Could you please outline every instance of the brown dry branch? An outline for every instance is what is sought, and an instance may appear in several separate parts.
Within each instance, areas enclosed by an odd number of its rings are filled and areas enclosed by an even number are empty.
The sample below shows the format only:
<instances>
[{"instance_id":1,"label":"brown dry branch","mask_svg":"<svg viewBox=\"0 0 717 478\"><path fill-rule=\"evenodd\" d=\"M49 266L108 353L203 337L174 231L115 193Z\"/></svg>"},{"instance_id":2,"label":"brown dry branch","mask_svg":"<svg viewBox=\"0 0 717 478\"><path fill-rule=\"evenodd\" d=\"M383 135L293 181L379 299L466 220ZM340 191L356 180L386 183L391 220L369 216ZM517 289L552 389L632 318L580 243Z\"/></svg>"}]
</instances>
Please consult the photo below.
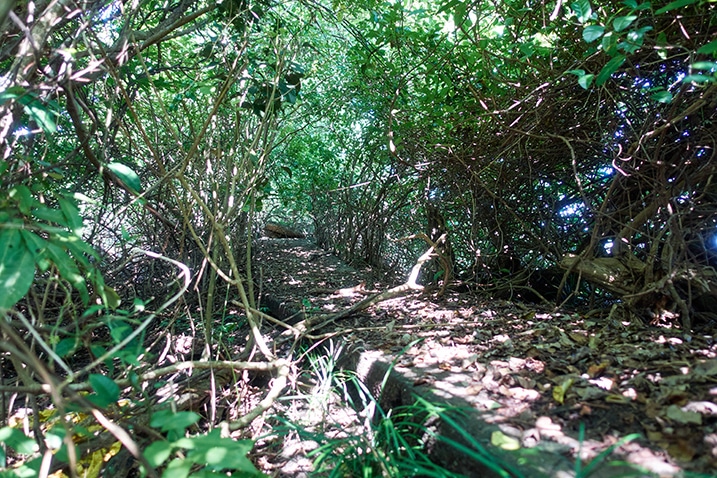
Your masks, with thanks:
<instances>
[{"instance_id":1,"label":"brown dry branch","mask_svg":"<svg viewBox=\"0 0 717 478\"><path fill-rule=\"evenodd\" d=\"M137 383L148 382L164 376L181 372L190 372L194 370L236 370L262 372L268 372L280 369L285 363L280 360L272 362L219 361L199 361L188 361L178 362L168 366L156 369L140 374L137 378ZM36 384L14 386L10 385L0 385L0 392L39 394L51 393L51 385L34 383ZM89 382L67 384L67 389L76 392L93 390ZM114 382L122 388L133 386L133 382L129 379L119 379Z\"/></svg>"},{"instance_id":2,"label":"brown dry branch","mask_svg":"<svg viewBox=\"0 0 717 478\"><path fill-rule=\"evenodd\" d=\"M349 316L383 301L402 296L408 292L413 291L420 291L425 288L416 282L421 269L425 263L437 255L434 253L436 246L445 240L446 236L444 233L436 242L431 241L426 235L421 233L400 240L406 240L416 238L420 238L431 244L427 251L420 256L414 265L405 283L382 292L368 297L360 301L348 308L336 313L330 314L320 314L309 317L296 324L291 330L299 332L300 336L295 336L297 339L322 328L338 320Z\"/></svg>"}]
</instances>

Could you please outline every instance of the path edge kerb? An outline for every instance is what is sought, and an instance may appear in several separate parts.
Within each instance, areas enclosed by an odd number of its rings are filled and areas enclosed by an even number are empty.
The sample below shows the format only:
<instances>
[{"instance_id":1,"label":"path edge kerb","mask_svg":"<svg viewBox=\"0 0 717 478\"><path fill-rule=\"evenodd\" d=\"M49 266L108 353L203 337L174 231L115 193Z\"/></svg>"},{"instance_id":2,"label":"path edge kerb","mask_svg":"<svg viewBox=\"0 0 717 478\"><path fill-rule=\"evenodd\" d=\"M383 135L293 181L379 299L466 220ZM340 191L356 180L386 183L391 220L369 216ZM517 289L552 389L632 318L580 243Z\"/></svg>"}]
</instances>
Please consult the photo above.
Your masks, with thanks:
<instances>
[{"instance_id":1,"label":"path edge kerb","mask_svg":"<svg viewBox=\"0 0 717 478\"><path fill-rule=\"evenodd\" d=\"M376 351L356 351L343 358L340 364L343 369L353 373L372 394L376 398L378 404L385 413L398 407L414 405L419 397L433 404L444 406L457 411L447 413L457 423L492 456L528 477L543 477L570 476L574 474L572 468L564 457L535 449L523 448L513 451L503 450L491 444L491 434L501 429L496 425L490 424L481 419L481 413L466 401L459 397L448 398L437 395L428 387L414 385L415 379L410 373L397 370L392 364L393 358ZM454 472L469 477L501 477L486 464L472 458L444 441L429 438L426 444L426 451L432 462ZM469 447L471 446L458 430L443 420L433 420L426 425L437 435Z\"/></svg>"}]
</instances>

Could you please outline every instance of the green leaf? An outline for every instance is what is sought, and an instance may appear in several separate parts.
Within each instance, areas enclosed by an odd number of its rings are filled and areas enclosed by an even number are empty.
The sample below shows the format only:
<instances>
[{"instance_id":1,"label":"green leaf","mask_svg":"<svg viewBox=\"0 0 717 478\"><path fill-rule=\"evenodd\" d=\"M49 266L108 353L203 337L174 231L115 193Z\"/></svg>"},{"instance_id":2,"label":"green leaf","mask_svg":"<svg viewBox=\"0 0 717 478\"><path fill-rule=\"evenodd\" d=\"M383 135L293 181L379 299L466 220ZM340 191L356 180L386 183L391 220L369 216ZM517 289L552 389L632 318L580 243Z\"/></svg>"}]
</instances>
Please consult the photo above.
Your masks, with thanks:
<instances>
[{"instance_id":1,"label":"green leaf","mask_svg":"<svg viewBox=\"0 0 717 478\"><path fill-rule=\"evenodd\" d=\"M627 39L631 42L635 43L641 46L644 41L644 34L654 29L650 26L646 26L636 30L631 30L627 35Z\"/></svg>"},{"instance_id":2,"label":"green leaf","mask_svg":"<svg viewBox=\"0 0 717 478\"><path fill-rule=\"evenodd\" d=\"M717 52L717 40L714 40L704 45L697 50L698 53L703 54L712 54Z\"/></svg>"},{"instance_id":3,"label":"green leaf","mask_svg":"<svg viewBox=\"0 0 717 478\"><path fill-rule=\"evenodd\" d=\"M34 254L23 243L20 229L1 229L0 234L0 292L0 309L9 309L27 294L34 280L35 268Z\"/></svg>"},{"instance_id":4,"label":"green leaf","mask_svg":"<svg viewBox=\"0 0 717 478\"><path fill-rule=\"evenodd\" d=\"M585 28L583 32L583 38L586 42L590 43L600 38L604 34L605 28L599 25L592 25Z\"/></svg>"},{"instance_id":5,"label":"green leaf","mask_svg":"<svg viewBox=\"0 0 717 478\"><path fill-rule=\"evenodd\" d=\"M587 74L578 78L578 83L582 88L586 90L589 89L595 76L594 74Z\"/></svg>"},{"instance_id":6,"label":"green leaf","mask_svg":"<svg viewBox=\"0 0 717 478\"><path fill-rule=\"evenodd\" d=\"M598 74L595 82L597 86L603 85L622 65L627 58L623 55L619 54L610 60L602 69Z\"/></svg>"},{"instance_id":7,"label":"green leaf","mask_svg":"<svg viewBox=\"0 0 717 478\"><path fill-rule=\"evenodd\" d=\"M663 91L658 91L654 93L651 95L651 99L661 103L669 103L671 102L673 97L671 93L670 92L666 90L661 90Z\"/></svg>"},{"instance_id":8,"label":"green leaf","mask_svg":"<svg viewBox=\"0 0 717 478\"><path fill-rule=\"evenodd\" d=\"M229 438L222 438L218 428L205 435L185 438L176 441L175 445L189 450L187 457L195 463L208 465L216 470L235 470L253 474L259 473L252 463L245 455L254 447L254 442L250 440L236 440Z\"/></svg>"},{"instance_id":9,"label":"green leaf","mask_svg":"<svg viewBox=\"0 0 717 478\"><path fill-rule=\"evenodd\" d=\"M13 86L6 89L0 93L0 105L1 105L8 101L13 99L17 99L21 97L27 93L24 87L18 86Z\"/></svg>"},{"instance_id":10,"label":"green leaf","mask_svg":"<svg viewBox=\"0 0 717 478\"><path fill-rule=\"evenodd\" d=\"M686 6L692 4L696 3L700 0L676 0L659 9L655 13L656 15L660 15L669 11Z\"/></svg>"},{"instance_id":11,"label":"green leaf","mask_svg":"<svg viewBox=\"0 0 717 478\"><path fill-rule=\"evenodd\" d=\"M629 8L634 9L635 9L639 6L638 5L636 0L624 0L622 3Z\"/></svg>"},{"instance_id":12,"label":"green leaf","mask_svg":"<svg viewBox=\"0 0 717 478\"><path fill-rule=\"evenodd\" d=\"M188 477L192 467L194 463L192 461L182 458L176 458L170 462L165 470L162 475L162 478L184 478Z\"/></svg>"},{"instance_id":13,"label":"green leaf","mask_svg":"<svg viewBox=\"0 0 717 478\"><path fill-rule=\"evenodd\" d=\"M90 345L90 350L94 356L101 356L105 354L107 350L102 346L100 345Z\"/></svg>"},{"instance_id":14,"label":"green leaf","mask_svg":"<svg viewBox=\"0 0 717 478\"><path fill-rule=\"evenodd\" d=\"M45 442L49 449L54 450L58 450L62 448L64 444L64 439L67 435L67 431L62 428L62 427L55 424L45 433ZM78 433L79 424L73 431L75 434L75 436L79 436L79 431ZM89 433L84 435L89 437Z\"/></svg>"},{"instance_id":15,"label":"green leaf","mask_svg":"<svg viewBox=\"0 0 717 478\"><path fill-rule=\"evenodd\" d=\"M715 82L715 77L699 74L694 75L689 75L682 79L682 83L688 83L692 82L700 84L704 83Z\"/></svg>"},{"instance_id":16,"label":"green leaf","mask_svg":"<svg viewBox=\"0 0 717 478\"><path fill-rule=\"evenodd\" d=\"M578 84L584 89L588 90L594 78L594 74L586 74L584 70L580 69L570 70L567 73L573 74L578 76Z\"/></svg>"},{"instance_id":17,"label":"green leaf","mask_svg":"<svg viewBox=\"0 0 717 478\"><path fill-rule=\"evenodd\" d=\"M133 330L131 326L123 320L119 319L120 320L110 320L107 324L110 330L110 334L112 337L115 344L117 344L121 342L133 332Z\"/></svg>"},{"instance_id":18,"label":"green leaf","mask_svg":"<svg viewBox=\"0 0 717 478\"><path fill-rule=\"evenodd\" d=\"M698 62L691 64L691 68L699 70L703 70L712 71L717 70L717 63L713 62L703 61L699 62Z\"/></svg>"},{"instance_id":19,"label":"green leaf","mask_svg":"<svg viewBox=\"0 0 717 478\"><path fill-rule=\"evenodd\" d=\"M197 413L187 411L174 413L170 410L161 410L152 414L150 422L150 426L157 428L164 432L171 430L184 430L199 421L200 417Z\"/></svg>"},{"instance_id":20,"label":"green leaf","mask_svg":"<svg viewBox=\"0 0 717 478\"><path fill-rule=\"evenodd\" d=\"M531 43L523 43L519 45L519 47L520 51L524 54L526 58L530 57L535 53L536 49L535 50L535 45ZM433 93L428 93L431 94Z\"/></svg>"},{"instance_id":21,"label":"green leaf","mask_svg":"<svg viewBox=\"0 0 717 478\"><path fill-rule=\"evenodd\" d=\"M119 398L120 394L120 388L112 379L104 375L98 374L90 374L89 381L92 388L96 392L95 403L103 407L104 407L116 402Z\"/></svg>"},{"instance_id":22,"label":"green leaf","mask_svg":"<svg viewBox=\"0 0 717 478\"><path fill-rule=\"evenodd\" d=\"M189 478L226 478L227 476L231 478L247 478L251 476L264 476L262 475L256 475L244 473L233 473L228 475L224 472L210 471L212 470L206 468L195 471L191 474Z\"/></svg>"},{"instance_id":23,"label":"green leaf","mask_svg":"<svg viewBox=\"0 0 717 478\"><path fill-rule=\"evenodd\" d=\"M640 47L641 45L629 42L620 42L617 46L619 50L629 54L636 52Z\"/></svg>"},{"instance_id":24,"label":"green leaf","mask_svg":"<svg viewBox=\"0 0 717 478\"><path fill-rule=\"evenodd\" d=\"M142 452L151 467L157 467L164 463L171 455L173 448L172 444L170 442L162 440L163 441L158 441L151 444Z\"/></svg>"},{"instance_id":25,"label":"green leaf","mask_svg":"<svg viewBox=\"0 0 717 478\"><path fill-rule=\"evenodd\" d=\"M104 307L98 304L95 304L90 306L82 313L81 318L85 319L93 315L98 314L104 310ZM98 354L101 355L103 354Z\"/></svg>"},{"instance_id":26,"label":"green leaf","mask_svg":"<svg viewBox=\"0 0 717 478\"><path fill-rule=\"evenodd\" d=\"M602 38L601 43L602 48L608 55L613 56L616 54L616 49L617 41L619 37L611 31L606 31Z\"/></svg>"},{"instance_id":27,"label":"green leaf","mask_svg":"<svg viewBox=\"0 0 717 478\"><path fill-rule=\"evenodd\" d=\"M570 5L572 9L577 16L577 18L580 23L584 23L588 21L592 14L592 9L589 0L579 0Z\"/></svg>"},{"instance_id":28,"label":"green leaf","mask_svg":"<svg viewBox=\"0 0 717 478\"><path fill-rule=\"evenodd\" d=\"M65 226L65 217L60 210L52 209L44 205L35 203L36 208L32 210L32 215L38 219L39 219Z\"/></svg>"},{"instance_id":29,"label":"green leaf","mask_svg":"<svg viewBox=\"0 0 717 478\"><path fill-rule=\"evenodd\" d=\"M89 300L89 294L84 277L80 273L76 264L64 249L51 242L47 245L47 252L49 257L57 268L62 278L68 281L80 294L82 300L86 305Z\"/></svg>"},{"instance_id":30,"label":"green leaf","mask_svg":"<svg viewBox=\"0 0 717 478\"><path fill-rule=\"evenodd\" d=\"M285 95L284 96L288 102L288 103L292 105L295 104L298 98L298 94L297 94L296 90L291 90Z\"/></svg>"},{"instance_id":31,"label":"green leaf","mask_svg":"<svg viewBox=\"0 0 717 478\"><path fill-rule=\"evenodd\" d=\"M32 194L30 190L27 186L23 185L16 185L15 187L11 188L7 195L18 202L18 209L24 214L29 216L31 209L33 203Z\"/></svg>"},{"instance_id":32,"label":"green leaf","mask_svg":"<svg viewBox=\"0 0 717 478\"><path fill-rule=\"evenodd\" d=\"M4 443L6 444L20 454L31 454L37 452L39 448L35 440L29 437L19 430L11 427L4 427L0 429L0 443Z\"/></svg>"},{"instance_id":33,"label":"green leaf","mask_svg":"<svg viewBox=\"0 0 717 478\"><path fill-rule=\"evenodd\" d=\"M29 116L36 121L41 128L47 133L52 133L56 132L57 128L55 120L56 113L40 102L39 100L35 99L24 106L24 109Z\"/></svg>"},{"instance_id":34,"label":"green leaf","mask_svg":"<svg viewBox=\"0 0 717 478\"><path fill-rule=\"evenodd\" d=\"M78 206L74 201L60 195L57 199L69 229L74 233L81 236L83 225L83 220L80 215Z\"/></svg>"},{"instance_id":35,"label":"green leaf","mask_svg":"<svg viewBox=\"0 0 717 478\"><path fill-rule=\"evenodd\" d=\"M108 164L107 168L111 171L128 187L136 193L142 192L140 177L129 167L121 163L114 162Z\"/></svg>"},{"instance_id":36,"label":"green leaf","mask_svg":"<svg viewBox=\"0 0 717 478\"><path fill-rule=\"evenodd\" d=\"M106 285L105 284L100 292L100 295L105 306L111 309L116 309L121 303L121 299L117 292L112 288Z\"/></svg>"},{"instance_id":37,"label":"green leaf","mask_svg":"<svg viewBox=\"0 0 717 478\"><path fill-rule=\"evenodd\" d=\"M466 2L456 2L453 14L454 23L458 26L466 24L466 26L470 26L472 22L469 15L467 15L468 5Z\"/></svg>"},{"instance_id":38,"label":"green leaf","mask_svg":"<svg viewBox=\"0 0 717 478\"><path fill-rule=\"evenodd\" d=\"M14 478L32 478L40 476L40 470L41 466L44 462L42 456L28 461L23 462L23 464L16 468L13 468L10 476Z\"/></svg>"},{"instance_id":39,"label":"green leaf","mask_svg":"<svg viewBox=\"0 0 717 478\"><path fill-rule=\"evenodd\" d=\"M48 243L43 239L37 235L24 229L20 231L26 247L33 255L35 263L41 272L48 270L51 264L46 255L46 250Z\"/></svg>"},{"instance_id":40,"label":"green leaf","mask_svg":"<svg viewBox=\"0 0 717 478\"><path fill-rule=\"evenodd\" d=\"M89 267L90 263L87 259L88 257L99 258L98 253L86 242L77 235L62 230L55 232L54 241L66 248L71 252L77 261Z\"/></svg>"},{"instance_id":41,"label":"green leaf","mask_svg":"<svg viewBox=\"0 0 717 478\"><path fill-rule=\"evenodd\" d=\"M74 351L77 345L77 340L74 338L66 338L59 341L55 347L55 352L61 357L65 357Z\"/></svg>"},{"instance_id":42,"label":"green leaf","mask_svg":"<svg viewBox=\"0 0 717 478\"><path fill-rule=\"evenodd\" d=\"M613 26L614 30L618 32L623 30L630 26L638 17L635 15L624 16L618 17L613 20Z\"/></svg>"}]
</instances>

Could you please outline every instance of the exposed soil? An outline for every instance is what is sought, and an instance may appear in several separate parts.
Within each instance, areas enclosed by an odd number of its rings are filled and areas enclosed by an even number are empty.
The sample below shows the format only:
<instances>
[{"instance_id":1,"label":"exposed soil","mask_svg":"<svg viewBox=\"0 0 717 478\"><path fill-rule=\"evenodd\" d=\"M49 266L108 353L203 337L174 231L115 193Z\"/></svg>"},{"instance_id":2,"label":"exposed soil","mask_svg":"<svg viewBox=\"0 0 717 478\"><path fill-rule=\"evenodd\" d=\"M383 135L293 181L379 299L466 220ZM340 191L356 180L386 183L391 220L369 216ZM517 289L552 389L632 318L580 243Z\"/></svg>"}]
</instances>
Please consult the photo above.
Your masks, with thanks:
<instances>
[{"instance_id":1,"label":"exposed soil","mask_svg":"<svg viewBox=\"0 0 717 478\"><path fill-rule=\"evenodd\" d=\"M637 433L642 437L619 447L614 455L663 476L673 476L686 471L712 475L717 469L717 346L712 332L686 333L673 326L659 327L620 321L620 313L589 315L483 298L475 294L450 292L439 298L432 292L422 291L387 300L311 332L310 344L357 351L387 362L397 359L395 372L409 381L415 391L425 390L469 403L479 420L517 440L523 449L536 447L574 462L578 455L587 462L628 434ZM369 296L395 286L373 277L370 272L353 269L305 239L264 239L257 242L256 266L260 269L264 305L287 322L296 323L306 317L339 311ZM285 438L282 451L265 463L287 476L301 476L312 469L304 454L317 445ZM335 404L337 416L320 418L345 428L362 425L353 411ZM309 409L294 402L277 408L298 418ZM262 445L272 446L270 439Z\"/></svg>"}]
</instances>

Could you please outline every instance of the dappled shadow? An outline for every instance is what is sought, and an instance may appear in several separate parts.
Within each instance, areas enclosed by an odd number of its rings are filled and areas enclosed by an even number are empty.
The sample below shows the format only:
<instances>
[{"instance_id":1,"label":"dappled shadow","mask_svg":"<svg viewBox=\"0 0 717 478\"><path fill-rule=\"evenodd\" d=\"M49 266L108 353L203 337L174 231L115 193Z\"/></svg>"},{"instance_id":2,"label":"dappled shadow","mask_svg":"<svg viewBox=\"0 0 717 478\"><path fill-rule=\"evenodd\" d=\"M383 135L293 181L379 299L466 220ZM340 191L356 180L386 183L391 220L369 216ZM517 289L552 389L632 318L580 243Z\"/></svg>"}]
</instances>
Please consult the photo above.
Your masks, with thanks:
<instances>
[{"instance_id":1,"label":"dappled shadow","mask_svg":"<svg viewBox=\"0 0 717 478\"><path fill-rule=\"evenodd\" d=\"M314 332L314 340L343 340L353 352L354 369L363 363L365 379L378 388L388 365L394 359L393 380L400 380L410 397L415 393L475 411L476 421L519 444L522 450L546 451L574 462L578 456L589 461L627 434L638 433L643 437L618 448L616 455L666 477L685 470L710 474L717 464L715 452L717 404L712 402L717 378L716 346L710 335L687 335L675 329L651 327L620 321L620 316L589 316L502 301L485 300L475 295L450 292L438 300L430 293L414 293L410 296L390 299ZM265 297L284 308L270 310L284 319L292 315L334 312L348 307L369 295L395 285L383 283L365 271L354 270L304 239L260 240L257 245L257 265L262 268L262 290ZM384 371L372 378L369 369ZM584 426L584 438L580 441L580 429Z\"/></svg>"}]
</instances>

